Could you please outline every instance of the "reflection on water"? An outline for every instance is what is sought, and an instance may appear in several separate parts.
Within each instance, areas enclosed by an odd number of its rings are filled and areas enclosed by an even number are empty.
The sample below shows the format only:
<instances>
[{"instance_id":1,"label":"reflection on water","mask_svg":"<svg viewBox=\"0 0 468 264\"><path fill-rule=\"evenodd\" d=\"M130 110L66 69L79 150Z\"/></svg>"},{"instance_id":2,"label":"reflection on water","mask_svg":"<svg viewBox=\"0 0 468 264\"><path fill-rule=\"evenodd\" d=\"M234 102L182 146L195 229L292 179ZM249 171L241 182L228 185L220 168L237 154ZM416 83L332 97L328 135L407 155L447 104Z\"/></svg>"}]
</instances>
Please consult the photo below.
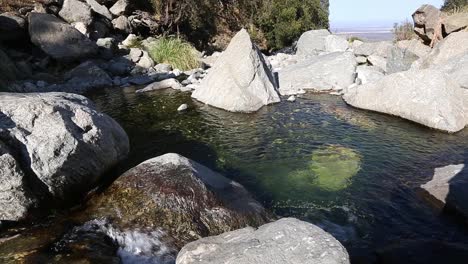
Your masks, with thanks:
<instances>
[{"instance_id":1,"label":"reflection on water","mask_svg":"<svg viewBox=\"0 0 468 264\"><path fill-rule=\"evenodd\" d=\"M417 196L417 187L429 180L435 167L466 162L468 137L466 131L452 135L438 132L394 117L352 109L344 104L340 98L326 95L304 95L295 103L282 103L262 108L259 112L252 114L240 114L230 113L200 104L191 100L190 94L168 90L142 95L134 95L134 87L123 90L110 89L91 96L99 108L119 121L127 132L131 140L131 152L128 161L122 166L121 172L147 159L169 152L176 152L210 167L242 183L263 203L281 216L295 216L319 225L330 232L343 242L354 258L360 257L371 258L376 250L402 239L422 240L428 238L450 242L466 242L467 231L450 219L441 217ZM176 108L183 103L188 103L190 110L184 113L178 113Z\"/></svg>"}]
</instances>

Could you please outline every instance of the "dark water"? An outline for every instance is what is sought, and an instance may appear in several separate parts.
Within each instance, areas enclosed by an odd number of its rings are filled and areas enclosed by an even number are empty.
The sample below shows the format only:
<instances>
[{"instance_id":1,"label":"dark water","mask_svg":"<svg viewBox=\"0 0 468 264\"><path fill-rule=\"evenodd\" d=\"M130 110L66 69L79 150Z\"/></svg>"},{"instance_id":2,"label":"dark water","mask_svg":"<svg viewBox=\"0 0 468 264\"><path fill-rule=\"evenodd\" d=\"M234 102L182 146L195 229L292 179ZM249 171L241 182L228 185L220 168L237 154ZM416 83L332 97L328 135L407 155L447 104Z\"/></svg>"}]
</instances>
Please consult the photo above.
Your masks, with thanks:
<instances>
[{"instance_id":1,"label":"dark water","mask_svg":"<svg viewBox=\"0 0 468 264\"><path fill-rule=\"evenodd\" d=\"M253 114L234 114L202 105L191 100L190 94L169 90L136 96L132 87L124 90L111 89L90 96L101 110L115 118L126 130L131 140L131 151L129 159L120 170L125 170L147 159L169 152L175 152L197 161L234 179L246 186L258 199L280 216L293 216L316 224L330 232L346 246L354 263L365 263L378 262L379 254L389 247L410 244L423 249L425 241L438 241L442 243L456 243L457 247L468 248L468 230L455 218L442 215L426 203L419 194L418 187L432 178L434 168L451 164L466 163L468 158L468 132L462 132L452 135L438 132L398 118L353 109L345 105L341 98L327 95L304 95L294 103L285 102L266 107ZM175 110L183 103L189 103L190 111L180 114ZM449 252L442 249L438 254L444 254ZM401 263L412 263L409 258Z\"/></svg>"}]
</instances>

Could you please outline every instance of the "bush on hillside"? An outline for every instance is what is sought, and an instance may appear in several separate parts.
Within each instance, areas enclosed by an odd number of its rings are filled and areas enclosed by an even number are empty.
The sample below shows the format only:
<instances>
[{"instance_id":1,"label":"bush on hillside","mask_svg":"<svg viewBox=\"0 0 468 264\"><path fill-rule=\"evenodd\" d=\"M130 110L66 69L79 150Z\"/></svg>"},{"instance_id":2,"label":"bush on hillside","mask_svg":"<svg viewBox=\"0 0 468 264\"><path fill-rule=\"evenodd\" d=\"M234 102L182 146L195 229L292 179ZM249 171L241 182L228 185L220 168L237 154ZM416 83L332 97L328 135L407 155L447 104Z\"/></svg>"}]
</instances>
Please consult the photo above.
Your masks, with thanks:
<instances>
[{"instance_id":1,"label":"bush on hillside","mask_svg":"<svg viewBox=\"0 0 468 264\"><path fill-rule=\"evenodd\" d=\"M198 68L200 65L198 58L196 49L190 44L186 42L179 38L171 37L162 37L149 44L148 52L152 59L158 63L163 63L170 64L174 69L187 70Z\"/></svg>"},{"instance_id":2,"label":"bush on hillside","mask_svg":"<svg viewBox=\"0 0 468 264\"><path fill-rule=\"evenodd\" d=\"M443 7L442 5L442 10L448 12L459 12L463 11L464 12L468 12L468 0L445 0L444 3Z\"/></svg>"},{"instance_id":3,"label":"bush on hillside","mask_svg":"<svg viewBox=\"0 0 468 264\"><path fill-rule=\"evenodd\" d=\"M410 40L414 38L416 36L414 31L414 27L413 23L408 20L405 21L401 23L395 23L393 29L394 39L395 41Z\"/></svg>"}]
</instances>

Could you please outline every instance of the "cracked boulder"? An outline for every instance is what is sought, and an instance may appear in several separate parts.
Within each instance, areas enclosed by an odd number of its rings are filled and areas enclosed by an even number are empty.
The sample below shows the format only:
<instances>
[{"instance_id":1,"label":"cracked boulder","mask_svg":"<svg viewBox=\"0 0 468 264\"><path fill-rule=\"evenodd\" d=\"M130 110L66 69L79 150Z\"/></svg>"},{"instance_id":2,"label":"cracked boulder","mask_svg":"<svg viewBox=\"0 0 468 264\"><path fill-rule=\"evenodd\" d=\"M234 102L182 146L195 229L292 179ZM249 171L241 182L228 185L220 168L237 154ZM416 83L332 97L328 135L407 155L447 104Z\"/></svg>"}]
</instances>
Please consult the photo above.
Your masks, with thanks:
<instances>
[{"instance_id":1,"label":"cracked boulder","mask_svg":"<svg viewBox=\"0 0 468 264\"><path fill-rule=\"evenodd\" d=\"M26 219L38 207L63 207L82 197L89 191L97 186L105 172L126 156L129 150L129 142L126 133L113 119L97 111L89 100L82 96L63 93L25 94L0 93L0 170L1 174L0 195L0 220L18 221Z\"/></svg>"}]
</instances>

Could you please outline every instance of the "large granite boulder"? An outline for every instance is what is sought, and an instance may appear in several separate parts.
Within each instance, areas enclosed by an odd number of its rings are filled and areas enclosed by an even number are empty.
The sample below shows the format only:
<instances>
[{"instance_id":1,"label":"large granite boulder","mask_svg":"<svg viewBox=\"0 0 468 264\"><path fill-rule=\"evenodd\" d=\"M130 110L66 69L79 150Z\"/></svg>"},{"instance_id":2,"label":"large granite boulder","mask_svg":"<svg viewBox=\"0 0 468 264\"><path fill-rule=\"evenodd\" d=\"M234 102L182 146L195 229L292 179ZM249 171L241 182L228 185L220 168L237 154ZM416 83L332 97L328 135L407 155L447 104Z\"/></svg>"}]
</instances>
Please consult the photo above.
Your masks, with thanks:
<instances>
[{"instance_id":1,"label":"large granite boulder","mask_svg":"<svg viewBox=\"0 0 468 264\"><path fill-rule=\"evenodd\" d=\"M97 45L73 27L52 15L40 13L29 13L29 31L32 43L38 46L46 53L55 59L62 61L71 61L86 58L94 55L97 53L98 49Z\"/></svg>"},{"instance_id":2,"label":"large granite boulder","mask_svg":"<svg viewBox=\"0 0 468 264\"><path fill-rule=\"evenodd\" d=\"M267 64L263 55L251 40L249 35L244 28L234 37L225 52L223 52L202 82L191 96L197 100L212 106L234 112L252 112L256 111L265 105L280 102L279 96L276 90L276 83L270 69Z\"/></svg>"},{"instance_id":3,"label":"large granite boulder","mask_svg":"<svg viewBox=\"0 0 468 264\"><path fill-rule=\"evenodd\" d=\"M393 46L392 42L388 41L382 41L380 42L365 42L358 46L354 49L354 54L357 56L362 56L367 57L373 55L381 57L386 58L390 55Z\"/></svg>"},{"instance_id":4,"label":"large granite boulder","mask_svg":"<svg viewBox=\"0 0 468 264\"><path fill-rule=\"evenodd\" d=\"M330 33L327 29L322 29L320 30L314 30L308 31L302 34L297 43L296 49L296 54L300 56L313 56L325 51L326 51L326 45L327 41L326 40Z\"/></svg>"},{"instance_id":5,"label":"large granite boulder","mask_svg":"<svg viewBox=\"0 0 468 264\"><path fill-rule=\"evenodd\" d=\"M441 22L440 18L442 14L440 10L432 5L425 4L416 10L412 15L414 23L414 31L424 42L429 43L434 39L435 34L439 31L441 26L440 22Z\"/></svg>"},{"instance_id":6,"label":"large granite boulder","mask_svg":"<svg viewBox=\"0 0 468 264\"><path fill-rule=\"evenodd\" d=\"M384 113L398 116L429 127L449 132L456 132L461 130L466 126L468 119L465 113L465 105L466 95L465 90L461 88L446 75L438 70L414 70L392 74L384 77L378 81L357 87L350 87L343 97L346 102L355 107Z\"/></svg>"},{"instance_id":7,"label":"large granite boulder","mask_svg":"<svg viewBox=\"0 0 468 264\"><path fill-rule=\"evenodd\" d=\"M464 29L468 27L468 13L458 13L445 18L444 18L443 22L443 26L445 34L450 34Z\"/></svg>"},{"instance_id":8,"label":"large granite boulder","mask_svg":"<svg viewBox=\"0 0 468 264\"><path fill-rule=\"evenodd\" d=\"M422 59L417 61L413 67L418 68L427 68L445 63L452 59L456 58L463 55L464 53L468 52L468 32L457 32L451 34L440 42L438 44L432 51L429 55Z\"/></svg>"},{"instance_id":9,"label":"large granite boulder","mask_svg":"<svg viewBox=\"0 0 468 264\"><path fill-rule=\"evenodd\" d=\"M468 51L463 54L464 55L457 56L441 64L433 66L432 68L437 69L449 75L449 78L459 84L463 88L468 89Z\"/></svg>"},{"instance_id":10,"label":"large granite boulder","mask_svg":"<svg viewBox=\"0 0 468 264\"><path fill-rule=\"evenodd\" d=\"M202 165L176 154L167 154L146 161L131 169L118 178L106 191L90 201L88 207L84 213L85 217L92 219L96 218L107 217L112 225L119 230L136 229L143 231L153 231L157 228L161 228L175 239L176 244L180 247L189 242L205 236L218 234L247 226L258 226L270 219L270 215L259 203L255 201L245 188L236 182L226 178Z\"/></svg>"},{"instance_id":11,"label":"large granite boulder","mask_svg":"<svg viewBox=\"0 0 468 264\"><path fill-rule=\"evenodd\" d=\"M19 41L27 36L26 24L26 20L24 18L13 13L4 13L0 15L0 41Z\"/></svg>"},{"instance_id":12,"label":"large granite boulder","mask_svg":"<svg viewBox=\"0 0 468 264\"><path fill-rule=\"evenodd\" d=\"M356 83L360 85L362 85L373 82L379 80L385 76L381 69L374 66L361 65L363 66L358 66L356 69L357 76Z\"/></svg>"},{"instance_id":13,"label":"large granite boulder","mask_svg":"<svg viewBox=\"0 0 468 264\"><path fill-rule=\"evenodd\" d=\"M468 185L468 175L466 166L463 163L458 165L451 165L444 167L435 169L434 175L432 180L421 186L427 200L436 207L441 209L445 207L454 210L460 214L465 218L468 219L468 196L466 192L466 188Z\"/></svg>"},{"instance_id":14,"label":"large granite boulder","mask_svg":"<svg viewBox=\"0 0 468 264\"><path fill-rule=\"evenodd\" d=\"M127 14L129 10L130 6L129 1L127 0L119 0L115 2L115 3L109 10L113 15L117 16L121 16Z\"/></svg>"},{"instance_id":15,"label":"large granite boulder","mask_svg":"<svg viewBox=\"0 0 468 264\"><path fill-rule=\"evenodd\" d=\"M323 91L338 90L346 88L355 82L355 73L357 62L354 55L350 52L337 52L311 58L286 67L282 69L278 72L279 86L279 90L282 95L288 95L297 93L302 90L309 90L319 92Z\"/></svg>"},{"instance_id":16,"label":"large granite boulder","mask_svg":"<svg viewBox=\"0 0 468 264\"><path fill-rule=\"evenodd\" d=\"M129 142L126 134L120 126L112 119L106 115L99 113L87 98L77 95L61 93L24 94L0 93L0 128L1 156L0 160L3 180L0 189L0 214L3 220L22 220L28 216L30 206L35 205L37 199L41 205L50 206L60 206L83 196L90 190L95 187L102 178L103 173L125 157L129 149Z\"/></svg>"},{"instance_id":17,"label":"large granite boulder","mask_svg":"<svg viewBox=\"0 0 468 264\"><path fill-rule=\"evenodd\" d=\"M90 25L93 19L91 9L91 7L85 3L78 0L64 0L62 7L59 13L59 16L69 23L73 23L78 22L84 23L86 26Z\"/></svg>"},{"instance_id":18,"label":"large granite boulder","mask_svg":"<svg viewBox=\"0 0 468 264\"><path fill-rule=\"evenodd\" d=\"M328 52L342 52L346 51L349 47L349 43L347 39L341 36L334 35L330 35L325 38L325 50Z\"/></svg>"},{"instance_id":19,"label":"large granite boulder","mask_svg":"<svg viewBox=\"0 0 468 264\"><path fill-rule=\"evenodd\" d=\"M408 51L416 55L421 58L425 57L430 53L432 49L429 46L425 45L420 41L416 39L411 39L413 40L406 40L398 41L395 46L406 51Z\"/></svg>"},{"instance_id":20,"label":"large granite boulder","mask_svg":"<svg viewBox=\"0 0 468 264\"><path fill-rule=\"evenodd\" d=\"M420 57L415 54L407 49L402 49L397 47L393 47L391 51L391 55L388 58L386 64L386 74L390 74L398 72L405 71L409 70L414 62L420 58Z\"/></svg>"},{"instance_id":21,"label":"large granite boulder","mask_svg":"<svg viewBox=\"0 0 468 264\"><path fill-rule=\"evenodd\" d=\"M315 264L319 263L326 264L343 264L350 263L349 257L345 248L332 236L316 226L293 218L286 218L262 226L256 229L250 227L222 234L218 236L204 238L184 246L177 256L176 264L187 264L202 263L207 264L230 263L281 264Z\"/></svg>"}]
</instances>

